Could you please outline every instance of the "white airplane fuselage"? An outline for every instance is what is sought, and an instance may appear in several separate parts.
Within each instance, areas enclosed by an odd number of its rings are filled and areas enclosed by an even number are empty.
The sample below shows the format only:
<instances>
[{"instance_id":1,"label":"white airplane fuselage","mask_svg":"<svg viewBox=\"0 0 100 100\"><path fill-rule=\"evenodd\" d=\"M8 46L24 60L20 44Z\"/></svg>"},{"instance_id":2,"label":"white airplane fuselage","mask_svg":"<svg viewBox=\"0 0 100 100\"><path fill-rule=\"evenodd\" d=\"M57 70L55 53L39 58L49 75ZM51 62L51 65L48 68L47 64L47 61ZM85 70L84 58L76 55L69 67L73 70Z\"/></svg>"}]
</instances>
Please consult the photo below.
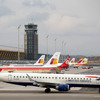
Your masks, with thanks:
<instances>
[{"instance_id":1,"label":"white airplane fuselage","mask_svg":"<svg viewBox=\"0 0 100 100\"><path fill-rule=\"evenodd\" d=\"M21 85L26 86L30 85L34 86L38 86L48 88L46 87L50 88L54 88L60 91L66 91L70 90L71 87L89 87L100 88L100 75L89 75L73 74L47 74L31 73L0 73L0 81L1 81L13 84Z\"/></svg>"}]
</instances>

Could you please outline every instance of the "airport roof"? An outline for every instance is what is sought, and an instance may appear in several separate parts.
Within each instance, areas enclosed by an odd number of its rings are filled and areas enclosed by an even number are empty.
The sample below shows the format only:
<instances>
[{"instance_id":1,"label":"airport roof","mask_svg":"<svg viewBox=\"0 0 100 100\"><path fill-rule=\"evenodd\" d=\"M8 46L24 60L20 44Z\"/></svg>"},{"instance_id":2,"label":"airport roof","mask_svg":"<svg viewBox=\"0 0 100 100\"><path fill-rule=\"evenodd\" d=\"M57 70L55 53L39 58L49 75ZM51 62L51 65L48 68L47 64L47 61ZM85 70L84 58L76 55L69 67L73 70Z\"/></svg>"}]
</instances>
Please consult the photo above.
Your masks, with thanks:
<instances>
[{"instance_id":1,"label":"airport roof","mask_svg":"<svg viewBox=\"0 0 100 100\"><path fill-rule=\"evenodd\" d=\"M18 52L18 48L16 47L6 46L0 45L0 51L9 51ZM20 52L24 52L24 49L22 48L20 48Z\"/></svg>"}]
</instances>

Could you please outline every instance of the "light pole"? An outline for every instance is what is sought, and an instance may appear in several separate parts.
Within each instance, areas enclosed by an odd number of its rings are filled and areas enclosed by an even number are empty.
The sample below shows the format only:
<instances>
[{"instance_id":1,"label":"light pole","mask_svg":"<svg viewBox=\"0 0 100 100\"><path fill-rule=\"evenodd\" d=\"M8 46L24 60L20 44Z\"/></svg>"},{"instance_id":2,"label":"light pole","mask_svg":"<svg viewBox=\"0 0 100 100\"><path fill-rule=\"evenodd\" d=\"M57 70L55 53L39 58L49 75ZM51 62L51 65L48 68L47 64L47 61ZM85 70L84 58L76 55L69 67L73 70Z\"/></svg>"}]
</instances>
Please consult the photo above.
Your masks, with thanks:
<instances>
[{"instance_id":1,"label":"light pole","mask_svg":"<svg viewBox=\"0 0 100 100\"><path fill-rule=\"evenodd\" d=\"M64 41L62 41L62 63L63 61L63 45Z\"/></svg>"},{"instance_id":2,"label":"light pole","mask_svg":"<svg viewBox=\"0 0 100 100\"><path fill-rule=\"evenodd\" d=\"M47 62L48 60L48 39L49 35L46 36L47 40Z\"/></svg>"},{"instance_id":3,"label":"light pole","mask_svg":"<svg viewBox=\"0 0 100 100\"><path fill-rule=\"evenodd\" d=\"M64 44L64 59L65 61L66 51L66 41Z\"/></svg>"},{"instance_id":4,"label":"light pole","mask_svg":"<svg viewBox=\"0 0 100 100\"><path fill-rule=\"evenodd\" d=\"M20 39L19 34L19 30L21 26L20 24L18 27L18 60L20 60L20 47L19 49L20 43Z\"/></svg>"},{"instance_id":5,"label":"light pole","mask_svg":"<svg viewBox=\"0 0 100 100\"><path fill-rule=\"evenodd\" d=\"M56 38L55 40L55 53L56 51Z\"/></svg>"}]
</instances>

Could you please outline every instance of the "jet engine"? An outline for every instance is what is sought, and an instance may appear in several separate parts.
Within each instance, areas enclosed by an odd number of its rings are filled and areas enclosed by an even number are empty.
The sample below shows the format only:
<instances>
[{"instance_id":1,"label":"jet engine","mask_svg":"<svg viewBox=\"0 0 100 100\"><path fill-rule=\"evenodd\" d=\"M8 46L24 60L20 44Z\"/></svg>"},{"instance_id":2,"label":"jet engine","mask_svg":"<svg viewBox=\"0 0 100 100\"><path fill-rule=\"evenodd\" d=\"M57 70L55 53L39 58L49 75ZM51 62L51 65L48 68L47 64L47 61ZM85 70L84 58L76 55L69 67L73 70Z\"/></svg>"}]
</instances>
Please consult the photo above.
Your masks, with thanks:
<instances>
[{"instance_id":1,"label":"jet engine","mask_svg":"<svg viewBox=\"0 0 100 100\"><path fill-rule=\"evenodd\" d=\"M56 89L60 91L66 91L70 90L70 89L68 84L61 84L57 86Z\"/></svg>"}]
</instances>

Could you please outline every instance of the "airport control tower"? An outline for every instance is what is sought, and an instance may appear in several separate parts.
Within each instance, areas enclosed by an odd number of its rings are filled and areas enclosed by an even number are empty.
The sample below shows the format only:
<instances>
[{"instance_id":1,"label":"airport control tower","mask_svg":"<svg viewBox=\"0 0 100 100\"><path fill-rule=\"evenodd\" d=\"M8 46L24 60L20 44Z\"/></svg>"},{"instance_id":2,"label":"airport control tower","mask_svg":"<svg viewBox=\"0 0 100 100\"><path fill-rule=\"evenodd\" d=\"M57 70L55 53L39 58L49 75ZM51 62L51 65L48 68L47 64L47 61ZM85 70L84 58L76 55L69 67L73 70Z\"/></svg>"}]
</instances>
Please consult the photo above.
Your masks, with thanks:
<instances>
[{"instance_id":1,"label":"airport control tower","mask_svg":"<svg viewBox=\"0 0 100 100\"><path fill-rule=\"evenodd\" d=\"M26 32L24 36L24 47L25 59L28 60L37 60L38 58L38 38L37 29L37 25L36 25L32 23L27 24L29 25L25 25L25 32Z\"/></svg>"}]
</instances>

